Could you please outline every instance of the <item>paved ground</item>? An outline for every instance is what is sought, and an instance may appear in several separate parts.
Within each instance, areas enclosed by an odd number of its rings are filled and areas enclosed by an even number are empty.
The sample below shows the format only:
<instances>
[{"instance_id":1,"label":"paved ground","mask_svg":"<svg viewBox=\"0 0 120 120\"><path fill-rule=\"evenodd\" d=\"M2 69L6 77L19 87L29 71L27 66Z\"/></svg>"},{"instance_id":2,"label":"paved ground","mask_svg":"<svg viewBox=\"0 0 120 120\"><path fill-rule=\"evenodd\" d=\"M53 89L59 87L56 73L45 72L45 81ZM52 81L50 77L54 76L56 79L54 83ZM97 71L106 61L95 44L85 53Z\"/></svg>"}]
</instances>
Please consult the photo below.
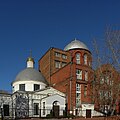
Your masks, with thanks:
<instances>
[{"instance_id":1,"label":"paved ground","mask_svg":"<svg viewBox=\"0 0 120 120\"><path fill-rule=\"evenodd\" d=\"M120 120L120 116L116 116L112 117L104 117L90 118L77 118L71 119L72 120ZM69 118L56 119L51 118L53 119L44 119L36 118L32 118L30 119L20 119L22 120L70 120L70 119L70 118L68 119Z\"/></svg>"},{"instance_id":2,"label":"paved ground","mask_svg":"<svg viewBox=\"0 0 120 120\"><path fill-rule=\"evenodd\" d=\"M66 118L56 119L57 118L45 119L37 118L33 118L29 119L31 118L27 119L16 119L19 120L120 120L120 116L114 116L110 117L103 117L89 118L73 118L75 119L69 118L70 119ZM7 120L9 119L5 119L3 120ZM0 119L1 120L1 117Z\"/></svg>"}]
</instances>

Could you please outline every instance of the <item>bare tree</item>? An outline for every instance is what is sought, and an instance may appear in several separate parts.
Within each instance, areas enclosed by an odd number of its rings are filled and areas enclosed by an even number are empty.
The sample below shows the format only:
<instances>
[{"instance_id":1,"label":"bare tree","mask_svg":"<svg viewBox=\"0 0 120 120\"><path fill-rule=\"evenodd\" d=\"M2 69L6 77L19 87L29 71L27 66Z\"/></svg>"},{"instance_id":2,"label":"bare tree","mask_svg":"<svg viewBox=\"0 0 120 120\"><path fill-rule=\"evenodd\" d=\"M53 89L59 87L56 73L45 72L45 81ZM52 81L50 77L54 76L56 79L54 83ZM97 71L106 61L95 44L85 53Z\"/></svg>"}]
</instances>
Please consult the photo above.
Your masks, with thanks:
<instances>
[{"instance_id":1,"label":"bare tree","mask_svg":"<svg viewBox=\"0 0 120 120\"><path fill-rule=\"evenodd\" d=\"M101 111L105 113L111 112L111 115L113 115L115 110L116 110L116 106L119 101L120 85L120 81L119 83L120 77L120 30L115 30L108 28L107 29L105 33L104 42L105 43L103 48L103 46L99 48L99 47L96 41L98 40L94 39L93 46L94 44L94 51L95 57L94 61L95 65L94 79L92 83L94 87L93 88L93 92L92 92L94 97L93 98L94 101L96 106Z\"/></svg>"},{"instance_id":2,"label":"bare tree","mask_svg":"<svg viewBox=\"0 0 120 120\"><path fill-rule=\"evenodd\" d=\"M110 54L109 53L110 57L111 63L120 73L120 30L116 30L109 28L107 28L105 36L106 44L108 48L108 50Z\"/></svg>"}]
</instances>

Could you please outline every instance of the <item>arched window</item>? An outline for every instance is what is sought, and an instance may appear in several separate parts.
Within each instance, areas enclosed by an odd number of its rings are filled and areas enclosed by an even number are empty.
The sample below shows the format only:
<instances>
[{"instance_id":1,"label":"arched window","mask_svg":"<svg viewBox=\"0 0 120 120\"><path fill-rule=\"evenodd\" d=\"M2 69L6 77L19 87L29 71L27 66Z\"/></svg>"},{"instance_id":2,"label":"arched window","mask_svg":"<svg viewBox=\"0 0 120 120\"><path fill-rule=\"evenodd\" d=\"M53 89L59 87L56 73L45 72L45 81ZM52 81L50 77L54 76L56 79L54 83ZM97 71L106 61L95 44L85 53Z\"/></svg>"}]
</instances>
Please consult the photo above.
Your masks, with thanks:
<instances>
[{"instance_id":1,"label":"arched window","mask_svg":"<svg viewBox=\"0 0 120 120\"><path fill-rule=\"evenodd\" d=\"M84 64L87 65L87 54L84 54Z\"/></svg>"},{"instance_id":2,"label":"arched window","mask_svg":"<svg viewBox=\"0 0 120 120\"><path fill-rule=\"evenodd\" d=\"M77 53L76 56L76 64L80 64L80 53Z\"/></svg>"},{"instance_id":3,"label":"arched window","mask_svg":"<svg viewBox=\"0 0 120 120\"><path fill-rule=\"evenodd\" d=\"M88 81L88 71L85 71L85 81Z\"/></svg>"}]
</instances>

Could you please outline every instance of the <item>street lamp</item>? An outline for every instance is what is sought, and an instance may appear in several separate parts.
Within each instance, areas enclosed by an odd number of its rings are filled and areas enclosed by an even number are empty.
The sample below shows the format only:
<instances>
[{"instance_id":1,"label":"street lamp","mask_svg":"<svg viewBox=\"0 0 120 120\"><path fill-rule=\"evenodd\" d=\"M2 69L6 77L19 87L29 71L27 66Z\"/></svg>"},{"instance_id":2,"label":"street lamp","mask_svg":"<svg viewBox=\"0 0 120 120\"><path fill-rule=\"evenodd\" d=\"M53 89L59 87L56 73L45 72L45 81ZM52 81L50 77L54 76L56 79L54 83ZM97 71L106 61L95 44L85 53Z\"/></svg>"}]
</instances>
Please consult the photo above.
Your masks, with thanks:
<instances>
[{"instance_id":1,"label":"street lamp","mask_svg":"<svg viewBox=\"0 0 120 120\"><path fill-rule=\"evenodd\" d=\"M1 116L1 120L3 120L3 108L2 99L1 97L0 106Z\"/></svg>"}]
</instances>

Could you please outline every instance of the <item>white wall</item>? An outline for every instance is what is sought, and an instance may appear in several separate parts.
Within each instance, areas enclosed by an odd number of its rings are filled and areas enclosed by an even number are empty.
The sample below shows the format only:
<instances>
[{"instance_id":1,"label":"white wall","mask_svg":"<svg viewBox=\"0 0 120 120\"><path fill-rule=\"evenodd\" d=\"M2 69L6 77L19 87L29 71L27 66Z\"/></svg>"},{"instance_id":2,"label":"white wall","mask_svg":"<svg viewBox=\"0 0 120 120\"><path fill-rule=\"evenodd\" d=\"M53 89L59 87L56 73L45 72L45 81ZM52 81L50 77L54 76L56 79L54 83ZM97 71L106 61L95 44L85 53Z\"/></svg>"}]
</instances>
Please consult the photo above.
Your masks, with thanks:
<instances>
[{"instance_id":1,"label":"white wall","mask_svg":"<svg viewBox=\"0 0 120 120\"><path fill-rule=\"evenodd\" d=\"M44 118L47 114L50 114L50 109L51 111L53 107L53 103L56 101L58 101L58 104L60 108L59 107L60 111L59 115L63 115L63 110L65 110L65 98L59 95L53 95L48 97L47 97L43 99L42 98L41 105L42 106L43 106L43 102L45 102L45 109L49 109L49 111L47 111L45 115L42 114L42 110L41 113L41 114ZM41 107L41 109L42 109L42 108Z\"/></svg>"},{"instance_id":2,"label":"white wall","mask_svg":"<svg viewBox=\"0 0 120 120\"><path fill-rule=\"evenodd\" d=\"M26 81L22 80L24 81L18 81L14 82L12 87L13 89L13 93L17 91L19 91L19 85L21 84L25 84L25 91L34 91L34 84L39 84L40 85L40 89L42 89L46 87L46 84L42 83L43 82L33 81L35 80Z\"/></svg>"}]
</instances>

